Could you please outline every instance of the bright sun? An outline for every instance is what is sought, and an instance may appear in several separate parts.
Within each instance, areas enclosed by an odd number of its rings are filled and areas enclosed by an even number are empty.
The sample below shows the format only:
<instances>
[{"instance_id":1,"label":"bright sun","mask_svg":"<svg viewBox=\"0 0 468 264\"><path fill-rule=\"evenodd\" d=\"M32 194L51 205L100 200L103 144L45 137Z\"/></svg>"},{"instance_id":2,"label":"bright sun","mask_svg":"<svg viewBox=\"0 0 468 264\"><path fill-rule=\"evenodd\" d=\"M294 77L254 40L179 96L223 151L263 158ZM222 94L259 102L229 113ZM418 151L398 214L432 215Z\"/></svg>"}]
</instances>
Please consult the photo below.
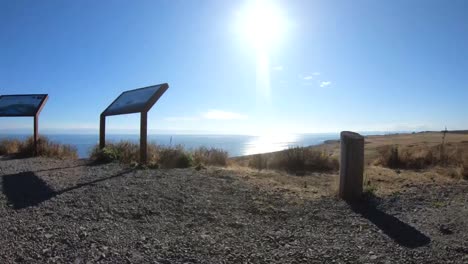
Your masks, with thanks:
<instances>
[{"instance_id":1,"label":"bright sun","mask_svg":"<svg viewBox=\"0 0 468 264\"><path fill-rule=\"evenodd\" d=\"M237 21L237 30L242 40L254 49L256 60L256 86L257 98L263 102L270 103L271 94L270 75L271 68L269 60L270 54L283 38L286 31L287 21L283 15L280 8L274 4L273 0L249 0L238 14Z\"/></svg>"},{"instance_id":2,"label":"bright sun","mask_svg":"<svg viewBox=\"0 0 468 264\"><path fill-rule=\"evenodd\" d=\"M280 9L274 5L272 1L264 0L252 0L247 3L243 10L239 14L239 30L247 42L252 45L257 49L268 50L282 38L285 30L286 21Z\"/></svg>"}]
</instances>

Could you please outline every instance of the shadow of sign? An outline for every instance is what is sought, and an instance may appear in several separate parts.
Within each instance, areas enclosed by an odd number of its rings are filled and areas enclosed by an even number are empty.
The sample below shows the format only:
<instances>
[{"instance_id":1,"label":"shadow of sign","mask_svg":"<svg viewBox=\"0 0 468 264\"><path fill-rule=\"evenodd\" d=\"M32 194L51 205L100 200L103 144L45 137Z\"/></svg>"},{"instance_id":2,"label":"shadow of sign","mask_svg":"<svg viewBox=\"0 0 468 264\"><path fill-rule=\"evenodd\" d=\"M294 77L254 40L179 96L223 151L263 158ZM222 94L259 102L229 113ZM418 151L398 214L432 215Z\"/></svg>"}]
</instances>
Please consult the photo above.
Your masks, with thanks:
<instances>
[{"instance_id":1,"label":"shadow of sign","mask_svg":"<svg viewBox=\"0 0 468 264\"><path fill-rule=\"evenodd\" d=\"M54 197L73 190L88 186L91 186L100 182L123 176L132 170L131 169L127 169L115 174L101 178L96 179L92 181L77 184L77 185L56 191L49 187L47 183L40 178L32 171L2 176L2 188L3 192L14 209L21 209L38 205L41 203ZM57 168L61 170L65 168Z\"/></svg>"},{"instance_id":2,"label":"shadow of sign","mask_svg":"<svg viewBox=\"0 0 468 264\"><path fill-rule=\"evenodd\" d=\"M359 203L351 203L350 205L353 211L359 214L371 222L397 243L402 246L409 248L415 248L419 247L424 246L430 243L430 238L419 231L413 227L403 222L397 218L382 211L377 208L375 204L374 204L369 201L363 201Z\"/></svg>"},{"instance_id":3,"label":"shadow of sign","mask_svg":"<svg viewBox=\"0 0 468 264\"><path fill-rule=\"evenodd\" d=\"M2 181L3 192L6 196L8 200L12 205L14 209L20 209L36 205L53 197L56 195L55 191L50 188L43 180L38 177L32 172L25 172L16 174L3 176L3 183Z\"/></svg>"}]
</instances>

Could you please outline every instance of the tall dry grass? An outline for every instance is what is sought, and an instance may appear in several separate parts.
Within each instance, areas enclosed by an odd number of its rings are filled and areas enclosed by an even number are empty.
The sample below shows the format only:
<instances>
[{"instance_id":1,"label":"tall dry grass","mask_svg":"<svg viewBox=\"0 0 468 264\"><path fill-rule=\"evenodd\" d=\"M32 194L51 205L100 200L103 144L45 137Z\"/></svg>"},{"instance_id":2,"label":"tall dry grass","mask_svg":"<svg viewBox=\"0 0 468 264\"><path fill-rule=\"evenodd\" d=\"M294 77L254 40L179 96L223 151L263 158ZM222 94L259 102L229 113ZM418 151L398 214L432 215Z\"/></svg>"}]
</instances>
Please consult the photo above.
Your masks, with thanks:
<instances>
[{"instance_id":1,"label":"tall dry grass","mask_svg":"<svg viewBox=\"0 0 468 264\"><path fill-rule=\"evenodd\" d=\"M70 145L57 143L49 140L47 137L42 136L38 138L37 151L36 156L49 157L63 159L74 159L78 158L77 149L73 146ZM23 141L15 139L5 139L0 142L0 155L10 155L20 157L31 157L35 155L34 148L34 137L30 137Z\"/></svg>"},{"instance_id":2,"label":"tall dry grass","mask_svg":"<svg viewBox=\"0 0 468 264\"><path fill-rule=\"evenodd\" d=\"M338 159L325 151L318 150L310 148L298 147L293 147L285 150L273 153L260 154L254 155L249 159L248 166L259 170L266 169L286 171L291 174L301 175L307 172L324 172L335 171L339 169L339 164Z\"/></svg>"},{"instance_id":3,"label":"tall dry grass","mask_svg":"<svg viewBox=\"0 0 468 264\"><path fill-rule=\"evenodd\" d=\"M10 155L15 154L19 152L22 141L15 139L4 139L0 141L0 155Z\"/></svg>"},{"instance_id":4,"label":"tall dry grass","mask_svg":"<svg viewBox=\"0 0 468 264\"><path fill-rule=\"evenodd\" d=\"M148 163L151 167L166 168L185 168L200 164L218 166L227 166L227 152L219 149L209 149L205 147L201 147L193 150L186 150L182 145L170 146L162 146L152 143L148 144ZM97 162L105 162L118 161L124 163L139 163L139 144L129 141L119 141L121 142L107 144L105 148L101 150L98 145L94 146L90 155L91 159Z\"/></svg>"},{"instance_id":5,"label":"tall dry grass","mask_svg":"<svg viewBox=\"0 0 468 264\"><path fill-rule=\"evenodd\" d=\"M221 166L225 166L227 165L228 155L227 151L220 149L214 148L200 147L192 151L194 160L195 163L199 164L208 165Z\"/></svg>"},{"instance_id":6,"label":"tall dry grass","mask_svg":"<svg viewBox=\"0 0 468 264\"><path fill-rule=\"evenodd\" d=\"M398 146L394 145L388 145L380 147L378 150L379 155L374 164L395 169L406 169L419 170L434 167L442 167L451 168L451 176L468 179L468 153L461 147L454 145L440 144L435 146L419 145Z\"/></svg>"}]
</instances>

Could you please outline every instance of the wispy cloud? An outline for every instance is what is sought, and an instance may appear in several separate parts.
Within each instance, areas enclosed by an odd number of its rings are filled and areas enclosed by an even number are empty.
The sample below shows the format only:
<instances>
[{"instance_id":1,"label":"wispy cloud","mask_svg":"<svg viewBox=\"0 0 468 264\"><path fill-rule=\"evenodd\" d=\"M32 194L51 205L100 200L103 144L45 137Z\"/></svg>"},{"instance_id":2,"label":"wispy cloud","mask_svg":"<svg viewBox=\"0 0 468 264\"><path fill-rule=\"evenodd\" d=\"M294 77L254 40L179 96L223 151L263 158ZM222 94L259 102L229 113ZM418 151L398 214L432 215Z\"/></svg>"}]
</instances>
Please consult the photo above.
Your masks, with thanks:
<instances>
[{"instance_id":1,"label":"wispy cloud","mask_svg":"<svg viewBox=\"0 0 468 264\"><path fill-rule=\"evenodd\" d=\"M312 72L314 73L305 76L299 75L299 77L303 79L308 81L309 80L315 79L313 78L317 76L318 76L322 73L318 72Z\"/></svg>"},{"instance_id":2,"label":"wispy cloud","mask_svg":"<svg viewBox=\"0 0 468 264\"><path fill-rule=\"evenodd\" d=\"M193 116L181 116L165 117L164 119L165 121L174 122L187 122L191 121L210 120L241 120L249 118L247 117L249 116L238 113L220 110L208 110L208 111L200 113L199 115Z\"/></svg>"},{"instance_id":3,"label":"wispy cloud","mask_svg":"<svg viewBox=\"0 0 468 264\"><path fill-rule=\"evenodd\" d=\"M273 70L278 71L282 71L283 70L283 66L281 65L276 65L278 66L274 66L273 69Z\"/></svg>"},{"instance_id":4,"label":"wispy cloud","mask_svg":"<svg viewBox=\"0 0 468 264\"><path fill-rule=\"evenodd\" d=\"M210 110L202 114L202 117L205 119L216 120L239 120L245 119L249 118L245 115L233 112L224 111L220 110Z\"/></svg>"},{"instance_id":5,"label":"wispy cloud","mask_svg":"<svg viewBox=\"0 0 468 264\"><path fill-rule=\"evenodd\" d=\"M182 116L180 117L167 117L163 119L166 121L176 122L181 121L196 121L200 119L197 117L186 117Z\"/></svg>"},{"instance_id":6,"label":"wispy cloud","mask_svg":"<svg viewBox=\"0 0 468 264\"><path fill-rule=\"evenodd\" d=\"M326 87L330 85L331 85L332 82L330 81L323 81L321 82L320 82L319 86L322 88Z\"/></svg>"}]
</instances>

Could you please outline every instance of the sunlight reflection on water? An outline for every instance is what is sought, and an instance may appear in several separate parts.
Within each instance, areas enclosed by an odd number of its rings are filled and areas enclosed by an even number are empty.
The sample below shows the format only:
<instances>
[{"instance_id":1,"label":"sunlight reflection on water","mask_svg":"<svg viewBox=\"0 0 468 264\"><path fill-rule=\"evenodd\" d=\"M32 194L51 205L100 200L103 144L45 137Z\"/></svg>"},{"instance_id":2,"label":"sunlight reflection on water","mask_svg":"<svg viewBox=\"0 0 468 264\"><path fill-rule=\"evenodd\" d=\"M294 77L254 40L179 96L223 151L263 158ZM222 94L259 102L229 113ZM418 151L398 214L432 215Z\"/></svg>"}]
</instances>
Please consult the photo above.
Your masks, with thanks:
<instances>
[{"instance_id":1,"label":"sunlight reflection on water","mask_svg":"<svg viewBox=\"0 0 468 264\"><path fill-rule=\"evenodd\" d=\"M251 139L246 143L244 148L243 155L249 155L261 153L277 151L285 149L290 146L297 145L298 139L299 139L298 135L290 134L279 134L277 135L268 135L258 136Z\"/></svg>"}]
</instances>

